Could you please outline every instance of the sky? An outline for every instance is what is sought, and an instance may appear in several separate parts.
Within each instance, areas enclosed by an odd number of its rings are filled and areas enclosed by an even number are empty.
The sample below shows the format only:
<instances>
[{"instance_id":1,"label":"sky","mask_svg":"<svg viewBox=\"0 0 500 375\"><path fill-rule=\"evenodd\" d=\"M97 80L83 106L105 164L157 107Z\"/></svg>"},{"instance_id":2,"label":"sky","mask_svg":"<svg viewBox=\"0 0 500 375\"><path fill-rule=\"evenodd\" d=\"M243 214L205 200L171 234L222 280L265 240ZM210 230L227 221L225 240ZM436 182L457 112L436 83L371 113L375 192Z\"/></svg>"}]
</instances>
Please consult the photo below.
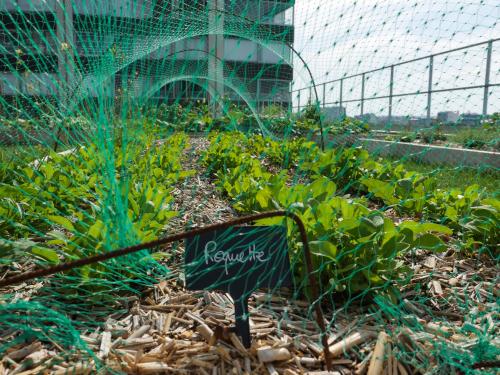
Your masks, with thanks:
<instances>
[{"instance_id":1,"label":"sky","mask_svg":"<svg viewBox=\"0 0 500 375\"><path fill-rule=\"evenodd\" d=\"M500 1L496 0L342 0L296 0L294 12L295 34L295 48L307 62L317 84L420 57L500 37ZM433 65L433 90L485 84L486 44L473 48L435 57ZM482 113L483 89L433 93L431 111L433 116L444 110ZM394 94L421 91L427 91L429 75L428 71L429 59L396 67L394 71ZM394 99L393 115L426 115L427 94ZM365 97L389 95L390 69L365 76ZM361 98L361 77L344 80L343 100ZM493 44L490 83L500 83L500 40ZM364 111L386 116L388 110L388 99L366 100ZM310 79L298 59L294 59L295 72L294 89L310 86ZM500 111L500 87L490 88L488 112ZM339 101L340 88L338 83L326 85L326 103ZM347 103L348 115L360 114L360 102ZM308 95L304 90L301 95L301 105L306 103ZM320 100L323 95L323 85L318 86ZM298 104L295 96L294 105Z\"/></svg>"}]
</instances>

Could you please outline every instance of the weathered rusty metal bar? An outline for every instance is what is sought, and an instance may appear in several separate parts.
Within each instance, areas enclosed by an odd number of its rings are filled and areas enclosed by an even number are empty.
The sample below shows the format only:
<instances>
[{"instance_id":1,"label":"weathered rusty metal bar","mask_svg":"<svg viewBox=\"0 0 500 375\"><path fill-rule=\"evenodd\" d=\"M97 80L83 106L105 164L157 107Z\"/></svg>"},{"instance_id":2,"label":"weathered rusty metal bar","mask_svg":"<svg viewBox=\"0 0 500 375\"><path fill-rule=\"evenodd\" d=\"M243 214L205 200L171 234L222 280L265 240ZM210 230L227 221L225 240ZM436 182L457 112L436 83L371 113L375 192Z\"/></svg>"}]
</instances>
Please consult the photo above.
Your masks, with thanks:
<instances>
[{"instance_id":1,"label":"weathered rusty metal bar","mask_svg":"<svg viewBox=\"0 0 500 375\"><path fill-rule=\"evenodd\" d=\"M247 223L262 219L282 216L291 218L296 222L302 240L309 282L316 314L316 320L322 332L322 343L324 350L325 360L327 369L331 371L331 356L329 351L328 340L323 313L319 299L318 283L313 274L312 260L305 226L299 216L293 213L285 211L271 211L238 218L225 222L198 228L172 235L161 239L116 250L70 262L64 263L47 268L43 268L0 280L0 287L3 287L66 271L83 266L119 257L181 240L216 230Z\"/></svg>"}]
</instances>

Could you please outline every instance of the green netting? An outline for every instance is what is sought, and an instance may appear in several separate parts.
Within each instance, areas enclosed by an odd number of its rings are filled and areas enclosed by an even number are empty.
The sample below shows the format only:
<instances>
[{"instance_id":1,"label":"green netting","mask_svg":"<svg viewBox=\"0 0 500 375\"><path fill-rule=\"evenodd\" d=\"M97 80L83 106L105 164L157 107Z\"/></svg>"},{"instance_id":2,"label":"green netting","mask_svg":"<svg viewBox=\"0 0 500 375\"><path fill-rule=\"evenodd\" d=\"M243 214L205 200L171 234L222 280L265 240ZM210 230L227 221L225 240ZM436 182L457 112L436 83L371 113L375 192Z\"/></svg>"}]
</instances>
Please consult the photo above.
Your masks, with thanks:
<instances>
[{"instance_id":1,"label":"green netting","mask_svg":"<svg viewBox=\"0 0 500 375\"><path fill-rule=\"evenodd\" d=\"M131 1L3 0L0 11L0 281L27 272L170 236L176 233L257 213L280 210L297 215L304 224L313 261L310 273L299 228L290 216L253 221L249 230L257 239L253 248L228 234L217 239L220 246L231 244L230 252L210 255L218 265L207 267L207 259L185 265L185 243L180 241L0 288L0 374L73 373L302 373L326 370L325 338L336 374L463 374L498 373L500 355L498 298L500 121L499 5L495 1L295 0L137 0ZM220 328L234 324L233 302L226 289L229 262L242 269L234 278L249 286L283 270L276 265L250 272L242 267L244 257L264 257L271 248L289 256L294 285L247 291L252 349L243 348L240 338ZM262 226L278 226L287 232L280 242L258 237ZM206 291L188 291L189 278L203 279L217 273ZM317 291L311 284L311 277L320 283Z\"/></svg>"}]
</instances>

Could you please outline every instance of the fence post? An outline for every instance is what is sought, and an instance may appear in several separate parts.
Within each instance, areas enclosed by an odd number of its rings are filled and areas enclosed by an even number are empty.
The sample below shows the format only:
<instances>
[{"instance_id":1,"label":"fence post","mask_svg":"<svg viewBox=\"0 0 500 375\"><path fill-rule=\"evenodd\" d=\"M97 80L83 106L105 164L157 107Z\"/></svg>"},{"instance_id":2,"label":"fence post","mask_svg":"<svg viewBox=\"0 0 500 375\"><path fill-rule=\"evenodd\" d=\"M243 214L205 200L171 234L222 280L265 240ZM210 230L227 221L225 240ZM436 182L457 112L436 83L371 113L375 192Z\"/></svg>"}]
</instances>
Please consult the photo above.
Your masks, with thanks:
<instances>
[{"instance_id":1,"label":"fence post","mask_svg":"<svg viewBox=\"0 0 500 375\"><path fill-rule=\"evenodd\" d=\"M427 120L429 126L431 123L431 112L432 96L433 76L433 65L434 59L432 55L431 55L429 59L429 70L428 87L427 108Z\"/></svg>"},{"instance_id":2,"label":"fence post","mask_svg":"<svg viewBox=\"0 0 500 375\"><path fill-rule=\"evenodd\" d=\"M393 96L394 76L394 65L391 65L390 69L390 73L389 100L389 105L388 122L391 123L392 121L392 116Z\"/></svg>"},{"instance_id":3,"label":"fence post","mask_svg":"<svg viewBox=\"0 0 500 375\"><path fill-rule=\"evenodd\" d=\"M364 114L364 105L365 87L365 73L362 74L361 91L361 102L360 115L363 116Z\"/></svg>"},{"instance_id":4,"label":"fence post","mask_svg":"<svg viewBox=\"0 0 500 375\"><path fill-rule=\"evenodd\" d=\"M327 107L326 106L326 83L323 83L323 108Z\"/></svg>"},{"instance_id":5,"label":"fence post","mask_svg":"<svg viewBox=\"0 0 500 375\"><path fill-rule=\"evenodd\" d=\"M486 72L485 79L484 91L483 104L483 116L487 116L488 112L488 98L489 94L490 78L491 65L492 51L492 46L493 42L491 39L488 43L487 48Z\"/></svg>"},{"instance_id":6,"label":"fence post","mask_svg":"<svg viewBox=\"0 0 500 375\"><path fill-rule=\"evenodd\" d=\"M259 79L257 80L256 95L256 102L257 110L260 111L261 109L260 104L262 103L261 98L261 80Z\"/></svg>"},{"instance_id":7,"label":"fence post","mask_svg":"<svg viewBox=\"0 0 500 375\"><path fill-rule=\"evenodd\" d=\"M342 109L343 103L343 77L340 81L340 93L339 102L340 110Z\"/></svg>"}]
</instances>

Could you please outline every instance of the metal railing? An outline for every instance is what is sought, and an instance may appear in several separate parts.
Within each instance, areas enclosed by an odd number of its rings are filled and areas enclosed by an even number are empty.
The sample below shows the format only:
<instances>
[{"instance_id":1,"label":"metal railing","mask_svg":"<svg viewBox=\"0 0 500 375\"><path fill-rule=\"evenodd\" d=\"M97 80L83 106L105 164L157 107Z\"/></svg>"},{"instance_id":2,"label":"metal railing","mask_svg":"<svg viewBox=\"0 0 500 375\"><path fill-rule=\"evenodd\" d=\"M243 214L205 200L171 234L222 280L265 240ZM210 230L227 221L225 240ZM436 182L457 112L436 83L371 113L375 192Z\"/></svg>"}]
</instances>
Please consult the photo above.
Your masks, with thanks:
<instances>
[{"instance_id":1,"label":"metal railing","mask_svg":"<svg viewBox=\"0 0 500 375\"><path fill-rule=\"evenodd\" d=\"M388 118L389 122L393 116L393 106L394 98L421 95L427 95L426 117L429 122L431 121L432 97L434 93L452 92L453 91L477 89L483 89L483 104L482 113L485 117L488 113L488 108L489 90L493 87L500 87L500 83L490 83L491 74L493 43L500 41L500 37L490 40L469 45L401 62L375 69L352 75L347 75L341 78L320 83L316 85L319 92L319 103L323 108L329 105L336 105L341 107L348 103L359 103L360 115L365 115L365 103L370 100L383 99L388 99ZM459 51L476 47L486 45L486 62L484 83L479 85L473 85L457 87L439 88L433 88L434 61L436 56L444 55ZM427 90L402 93L394 93L394 74L397 67L420 61L428 59L427 70ZM383 71L389 69L390 75L388 86L389 90L388 94L366 97L365 92L365 84L367 80L366 75ZM291 91L294 102L292 109L300 111L307 103L314 103L313 86L308 86L303 88ZM344 100L344 81L360 77L361 98ZM339 85L339 100L327 102L327 85L336 83ZM301 98L306 98L306 102L301 102Z\"/></svg>"}]
</instances>

